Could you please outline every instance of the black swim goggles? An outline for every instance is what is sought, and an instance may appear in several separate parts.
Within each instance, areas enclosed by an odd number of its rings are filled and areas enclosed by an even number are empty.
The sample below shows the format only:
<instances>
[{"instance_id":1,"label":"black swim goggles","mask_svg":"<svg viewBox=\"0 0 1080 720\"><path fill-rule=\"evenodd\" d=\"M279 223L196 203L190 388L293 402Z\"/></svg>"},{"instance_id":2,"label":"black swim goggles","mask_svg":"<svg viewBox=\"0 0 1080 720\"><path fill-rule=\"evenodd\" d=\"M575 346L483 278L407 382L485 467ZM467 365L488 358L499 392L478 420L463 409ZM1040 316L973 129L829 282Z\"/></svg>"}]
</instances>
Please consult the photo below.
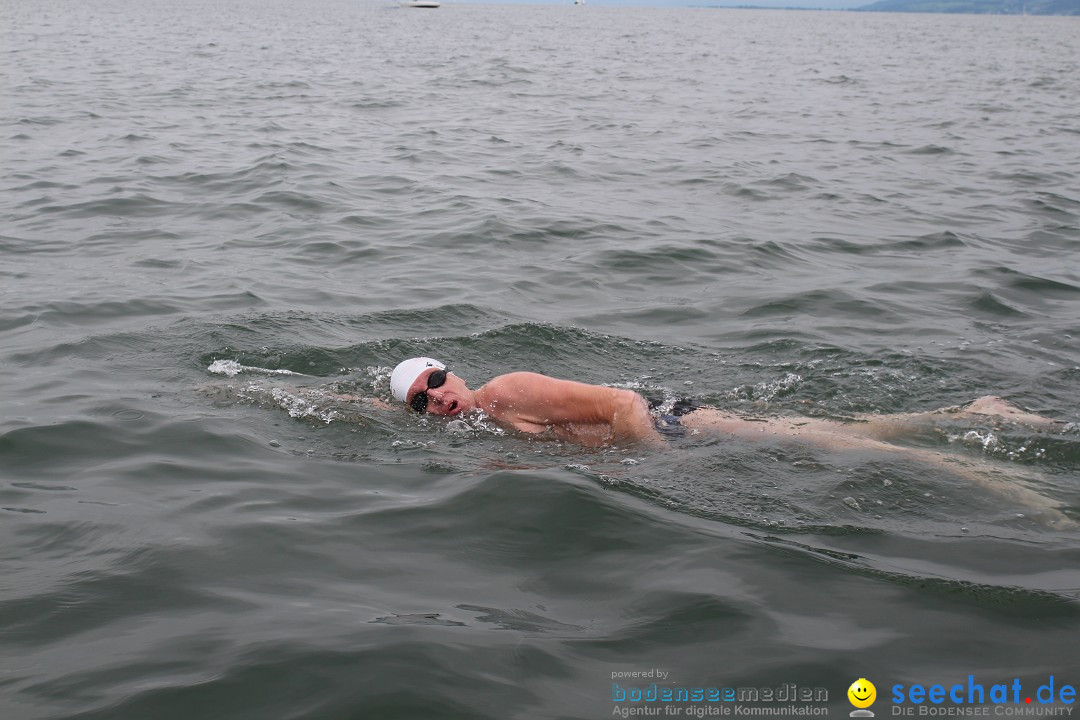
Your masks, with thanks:
<instances>
[{"instance_id":1,"label":"black swim goggles","mask_svg":"<svg viewBox=\"0 0 1080 720\"><path fill-rule=\"evenodd\" d=\"M421 390L414 395L409 403L410 407L419 413L425 413L429 399L426 390ZM429 374L427 378L427 389L433 389L441 387L445 382L449 371L443 369L439 369Z\"/></svg>"}]
</instances>

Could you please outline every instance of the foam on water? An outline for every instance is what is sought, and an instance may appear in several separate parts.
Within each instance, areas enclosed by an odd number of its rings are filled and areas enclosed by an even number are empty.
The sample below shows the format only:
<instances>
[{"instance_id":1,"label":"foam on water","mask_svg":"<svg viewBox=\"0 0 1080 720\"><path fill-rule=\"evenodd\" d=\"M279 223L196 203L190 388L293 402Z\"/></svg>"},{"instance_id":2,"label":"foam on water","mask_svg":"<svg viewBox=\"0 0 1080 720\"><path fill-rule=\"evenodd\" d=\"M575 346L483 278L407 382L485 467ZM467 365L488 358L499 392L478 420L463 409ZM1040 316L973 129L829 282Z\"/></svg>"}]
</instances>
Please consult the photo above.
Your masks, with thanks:
<instances>
[{"instance_id":1,"label":"foam on water","mask_svg":"<svg viewBox=\"0 0 1080 720\"><path fill-rule=\"evenodd\" d=\"M340 413L333 409L323 409L318 403L327 400L325 395L316 391L308 390L291 391L280 388L271 388L270 394L280 407L288 412L289 416L295 418L314 418L327 424L341 417Z\"/></svg>"},{"instance_id":2,"label":"foam on water","mask_svg":"<svg viewBox=\"0 0 1080 720\"><path fill-rule=\"evenodd\" d=\"M460 434L479 433L485 433L498 436L505 435L506 431L495 423L483 412L477 411L471 413L466 417L459 416L447 422L447 431Z\"/></svg>"},{"instance_id":3,"label":"foam on water","mask_svg":"<svg viewBox=\"0 0 1080 720\"><path fill-rule=\"evenodd\" d=\"M743 385L734 388L726 394L730 399L741 400L750 400L766 404L782 396L793 393L803 381L803 377L797 373L787 372L784 376L775 380L759 382L751 386Z\"/></svg>"},{"instance_id":4,"label":"foam on water","mask_svg":"<svg viewBox=\"0 0 1080 720\"><path fill-rule=\"evenodd\" d=\"M207 367L207 371L214 374L223 375L227 377L234 377L239 374L244 373L251 373L269 375L303 376L304 374L285 369L272 369L250 366L245 366L234 360L216 360Z\"/></svg>"},{"instance_id":5,"label":"foam on water","mask_svg":"<svg viewBox=\"0 0 1080 720\"><path fill-rule=\"evenodd\" d=\"M1003 439L1000 434L989 430L979 429L974 429L961 433L951 433L945 434L949 443L955 443L979 448L984 452L1004 460L1029 462L1042 460L1048 457L1047 448L1043 445L1055 436L1050 434L1044 434L1017 439L1011 438L1007 440Z\"/></svg>"}]
</instances>

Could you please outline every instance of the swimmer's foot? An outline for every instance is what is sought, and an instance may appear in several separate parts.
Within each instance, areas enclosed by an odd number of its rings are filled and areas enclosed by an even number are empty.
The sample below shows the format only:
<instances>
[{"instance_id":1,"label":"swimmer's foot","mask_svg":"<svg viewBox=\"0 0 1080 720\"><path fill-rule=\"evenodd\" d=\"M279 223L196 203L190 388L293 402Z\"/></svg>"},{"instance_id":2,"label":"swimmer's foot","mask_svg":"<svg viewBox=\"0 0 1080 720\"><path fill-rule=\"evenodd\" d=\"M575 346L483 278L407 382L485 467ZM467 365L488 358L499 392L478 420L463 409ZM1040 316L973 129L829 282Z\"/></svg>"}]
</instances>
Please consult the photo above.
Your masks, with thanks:
<instances>
[{"instance_id":1,"label":"swimmer's foot","mask_svg":"<svg viewBox=\"0 0 1080 720\"><path fill-rule=\"evenodd\" d=\"M1065 424L1040 415L1027 412L996 396L987 395L976 399L967 405L956 409L955 414L960 417L984 416L999 417L1012 423L1027 425L1040 429L1053 429L1061 427Z\"/></svg>"}]
</instances>

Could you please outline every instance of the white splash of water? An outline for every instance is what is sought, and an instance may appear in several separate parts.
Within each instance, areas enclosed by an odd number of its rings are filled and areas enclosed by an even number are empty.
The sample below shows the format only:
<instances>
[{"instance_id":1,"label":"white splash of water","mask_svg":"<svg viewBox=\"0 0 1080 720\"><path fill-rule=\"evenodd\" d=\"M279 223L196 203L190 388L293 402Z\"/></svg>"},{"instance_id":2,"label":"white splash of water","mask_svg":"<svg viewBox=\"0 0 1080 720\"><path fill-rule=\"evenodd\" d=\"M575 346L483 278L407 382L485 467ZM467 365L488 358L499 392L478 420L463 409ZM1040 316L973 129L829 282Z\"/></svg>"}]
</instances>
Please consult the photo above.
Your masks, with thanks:
<instances>
[{"instance_id":1,"label":"white splash of water","mask_svg":"<svg viewBox=\"0 0 1080 720\"><path fill-rule=\"evenodd\" d=\"M505 435L507 431L490 421L489 416L482 412L477 411L469 415L468 419L461 417L456 418L447 424L447 431L454 433L466 433L481 432L496 435Z\"/></svg>"},{"instance_id":2,"label":"white splash of water","mask_svg":"<svg viewBox=\"0 0 1080 720\"><path fill-rule=\"evenodd\" d=\"M229 377L234 377L243 372L255 373L271 375L284 375L303 376L303 374L284 369L270 369L251 366L245 366L234 360L216 360L207 367L208 372Z\"/></svg>"},{"instance_id":3,"label":"white splash of water","mask_svg":"<svg viewBox=\"0 0 1080 720\"><path fill-rule=\"evenodd\" d=\"M788 371L783 377L771 382L764 382L753 385L744 385L734 388L728 395L733 399L745 399L768 402L781 395L787 394L795 390L803 382L803 376Z\"/></svg>"},{"instance_id":4,"label":"white splash of water","mask_svg":"<svg viewBox=\"0 0 1080 720\"><path fill-rule=\"evenodd\" d=\"M665 386L652 384L646 382L651 376L643 376L638 380L606 384L603 386L640 391L644 394L648 393L650 398L658 392L662 395L662 400L657 403L652 403L650 412L655 416L670 414L675 404L681 397L671 389ZM684 385L691 385L692 381L686 381Z\"/></svg>"},{"instance_id":5,"label":"white splash of water","mask_svg":"<svg viewBox=\"0 0 1080 720\"><path fill-rule=\"evenodd\" d=\"M989 431L971 430L961 435L947 435L948 442L960 442L966 444L980 444L985 451L992 451L999 445L999 439L995 434Z\"/></svg>"},{"instance_id":6,"label":"white splash of water","mask_svg":"<svg viewBox=\"0 0 1080 720\"><path fill-rule=\"evenodd\" d=\"M952 434L946 436L949 442L953 443L958 442L963 444L981 446L984 452L991 453L1012 460L1041 460L1046 458L1046 448L1040 445L1036 439L1030 439L1015 447L1003 441L996 435L990 431L972 430L962 434Z\"/></svg>"},{"instance_id":7,"label":"white splash of water","mask_svg":"<svg viewBox=\"0 0 1080 720\"><path fill-rule=\"evenodd\" d=\"M389 382L392 371L392 367L374 366L370 366L365 369L366 374L371 380L373 390L378 393L384 390L389 392Z\"/></svg>"},{"instance_id":8,"label":"white splash of water","mask_svg":"<svg viewBox=\"0 0 1080 720\"><path fill-rule=\"evenodd\" d=\"M328 424L342 416L337 410L321 408L314 400L325 399L325 394L314 391L307 391L291 392L282 388L271 388L270 394L274 401L293 418L313 418Z\"/></svg>"}]
</instances>

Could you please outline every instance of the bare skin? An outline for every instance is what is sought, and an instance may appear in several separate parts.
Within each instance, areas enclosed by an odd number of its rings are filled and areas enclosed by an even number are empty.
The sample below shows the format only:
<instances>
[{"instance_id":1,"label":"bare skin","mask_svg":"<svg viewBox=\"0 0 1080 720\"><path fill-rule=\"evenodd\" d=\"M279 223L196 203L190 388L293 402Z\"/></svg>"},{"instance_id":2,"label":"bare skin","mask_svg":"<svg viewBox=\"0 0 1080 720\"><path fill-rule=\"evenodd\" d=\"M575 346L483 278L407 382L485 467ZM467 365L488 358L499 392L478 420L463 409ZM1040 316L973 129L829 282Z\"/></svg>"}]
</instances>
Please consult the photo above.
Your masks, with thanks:
<instances>
[{"instance_id":1,"label":"bare skin","mask_svg":"<svg viewBox=\"0 0 1080 720\"><path fill-rule=\"evenodd\" d=\"M427 391L428 399L427 413L440 416L453 416L480 410L501 426L533 434L551 432L560 439L590 447L626 442L661 443L662 439L655 429L645 399L631 391L557 379L534 373L518 372L498 376L476 390L470 390L462 379L451 372L442 387L427 389L427 377L437 369L433 368L417 377L408 390L407 401L420 391Z\"/></svg>"},{"instance_id":2,"label":"bare skin","mask_svg":"<svg viewBox=\"0 0 1080 720\"><path fill-rule=\"evenodd\" d=\"M427 413L439 416L455 416L479 409L501 426L535 434L550 431L563 440L591 447L623 442L663 443L644 398L632 391L562 380L523 371L499 376L474 391L462 379L450 371L442 387L427 389L427 378L436 368L419 375L410 387L406 399L411 400L417 392L426 391L429 398ZM1051 419L1022 411L996 396L982 396L968 405L918 413L860 416L853 422L783 416L750 420L734 414L706 406L681 416L680 423L691 430L708 431L752 439L764 434L787 436L824 447L839 449L860 447L881 449L888 440L948 419L992 418L1046 430L1057 424ZM893 449L907 451L911 449L888 445Z\"/></svg>"},{"instance_id":3,"label":"bare skin","mask_svg":"<svg viewBox=\"0 0 1080 720\"><path fill-rule=\"evenodd\" d=\"M881 449L887 441L932 426L936 423L948 420L991 420L1018 425L1025 425L1037 430L1051 429L1061 424L1046 417L1025 412L996 396L983 396L964 406L956 406L920 413L903 413L887 415L861 415L851 422L785 416L748 420L737 415L712 408L702 408L684 416L680 419L684 426L700 430L708 430L750 438L764 434L791 436L822 447L841 449L859 447ZM894 449L908 451L912 449L889 445Z\"/></svg>"}]
</instances>

